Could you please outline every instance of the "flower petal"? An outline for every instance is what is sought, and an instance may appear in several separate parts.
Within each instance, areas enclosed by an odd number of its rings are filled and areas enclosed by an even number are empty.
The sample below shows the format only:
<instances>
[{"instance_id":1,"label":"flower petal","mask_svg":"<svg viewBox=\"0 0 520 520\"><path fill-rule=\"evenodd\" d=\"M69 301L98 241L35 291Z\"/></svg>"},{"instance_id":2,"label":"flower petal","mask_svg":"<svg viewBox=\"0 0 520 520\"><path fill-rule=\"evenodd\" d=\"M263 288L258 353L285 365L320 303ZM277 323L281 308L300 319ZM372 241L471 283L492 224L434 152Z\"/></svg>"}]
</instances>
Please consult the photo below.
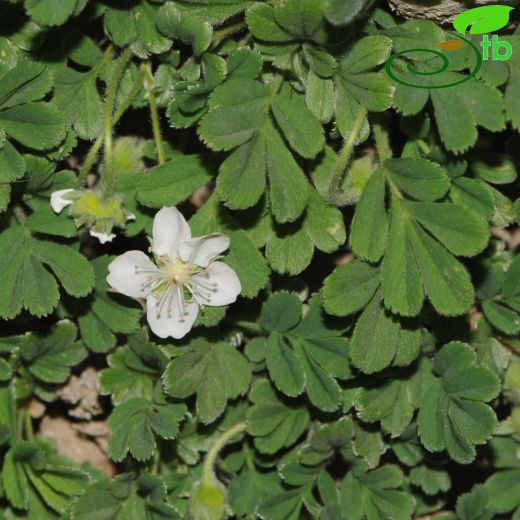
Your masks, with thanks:
<instances>
[{"instance_id":1,"label":"flower petal","mask_svg":"<svg viewBox=\"0 0 520 520\"><path fill-rule=\"evenodd\" d=\"M90 235L93 237L97 238L101 244L106 244L104 243L111 242L116 236L116 235L112 233L107 234L107 233L92 231L94 230L89 230Z\"/></svg>"},{"instance_id":2,"label":"flower petal","mask_svg":"<svg viewBox=\"0 0 520 520\"><path fill-rule=\"evenodd\" d=\"M153 252L158 256L163 255L167 255L173 260L178 258L178 249L180 243L191 238L191 231L183 215L174 207L164 207L155 216L153 224Z\"/></svg>"},{"instance_id":3,"label":"flower petal","mask_svg":"<svg viewBox=\"0 0 520 520\"><path fill-rule=\"evenodd\" d=\"M229 248L230 240L226 235L218 233L212 233L212 234L196 238L182 242L179 247L179 257L185 262L191 262L201 267L207 267L211 261L213 259Z\"/></svg>"},{"instance_id":4,"label":"flower petal","mask_svg":"<svg viewBox=\"0 0 520 520\"><path fill-rule=\"evenodd\" d=\"M65 189L63 190L59 190L51 193L50 202L52 208L54 212L59 213L66 207L72 204L73 201L63 197L65 195L76 190L72 189Z\"/></svg>"},{"instance_id":5,"label":"flower petal","mask_svg":"<svg viewBox=\"0 0 520 520\"><path fill-rule=\"evenodd\" d=\"M159 270L143 252L139 251L128 251L111 262L108 267L109 273L106 279L109 285L120 293L133 298L145 298L148 294L148 290L143 290L142 285L148 281L148 277L155 272L159 272Z\"/></svg>"},{"instance_id":6,"label":"flower petal","mask_svg":"<svg viewBox=\"0 0 520 520\"><path fill-rule=\"evenodd\" d=\"M239 279L234 270L222 262L214 262L203 272L192 276L190 280L192 289L201 304L211 306L221 306L230 304L235 302L241 291L241 284Z\"/></svg>"},{"instance_id":7,"label":"flower petal","mask_svg":"<svg viewBox=\"0 0 520 520\"><path fill-rule=\"evenodd\" d=\"M163 309L159 315L156 310L158 299L153 295L147 296L147 320L150 327L154 334L161 338L174 337L172 338L179 339L185 336L191 329L198 315L199 305L195 302L186 302L184 305L184 312L182 314L178 298L174 297L171 303L171 313L169 316L167 309Z\"/></svg>"}]
</instances>

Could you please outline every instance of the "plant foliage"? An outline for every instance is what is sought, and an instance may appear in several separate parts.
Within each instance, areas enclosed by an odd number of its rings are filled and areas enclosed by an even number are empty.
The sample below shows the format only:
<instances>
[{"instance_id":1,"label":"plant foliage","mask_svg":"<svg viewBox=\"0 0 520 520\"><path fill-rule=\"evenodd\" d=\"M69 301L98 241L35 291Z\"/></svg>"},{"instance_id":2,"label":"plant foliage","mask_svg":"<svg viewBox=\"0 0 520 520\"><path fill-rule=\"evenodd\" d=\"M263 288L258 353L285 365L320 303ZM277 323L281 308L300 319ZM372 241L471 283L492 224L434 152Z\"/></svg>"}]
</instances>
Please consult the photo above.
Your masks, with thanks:
<instances>
[{"instance_id":1,"label":"plant foliage","mask_svg":"<svg viewBox=\"0 0 520 520\"><path fill-rule=\"evenodd\" d=\"M390 56L409 48L437 50L450 33L430 20L405 20L393 15L386 2L345 0L2 0L0 42L0 423L0 517L8 519L204 520L239 519L403 520L424 517L467 520L520 517L520 192L516 169L520 161L520 29L507 29L499 36L513 46L510 61L486 61L475 78L447 89L435 86L464 79L474 65L474 53L466 47L450 52L448 71L432 75L432 62L412 56L414 67L395 61L403 80L420 84L418 89L393 81L383 67ZM237 274L241 297L228 306L201 306L193 328L182 339L159 338L148 324L178 297L181 310L194 289L158 300L157 308L117 293L106 277L123 253L155 252L157 266L166 261L148 237L159 235L153 220L159 209L174 206L186 217L193 236L230 241L211 265ZM104 427L104 466L45 434L56 419L92 437L90 427ZM65 397L89 370L95 374L95 408ZM202 286L211 305L211 293L226 277Z\"/></svg>"}]
</instances>

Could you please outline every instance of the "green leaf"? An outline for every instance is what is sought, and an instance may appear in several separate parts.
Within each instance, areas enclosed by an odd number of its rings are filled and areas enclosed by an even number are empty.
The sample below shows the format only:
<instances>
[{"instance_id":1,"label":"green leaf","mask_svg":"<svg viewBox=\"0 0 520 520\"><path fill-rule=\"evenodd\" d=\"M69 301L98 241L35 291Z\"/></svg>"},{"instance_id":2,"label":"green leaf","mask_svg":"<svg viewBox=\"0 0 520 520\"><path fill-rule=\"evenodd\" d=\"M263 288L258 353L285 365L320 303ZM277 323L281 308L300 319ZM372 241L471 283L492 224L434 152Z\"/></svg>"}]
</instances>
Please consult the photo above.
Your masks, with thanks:
<instances>
[{"instance_id":1,"label":"green leaf","mask_svg":"<svg viewBox=\"0 0 520 520\"><path fill-rule=\"evenodd\" d=\"M33 253L38 260L49 267L54 273L67 293L73 296L84 296L90 292L94 284L94 276L93 271L86 258L72 250L71 248L63 246L47 241L34 240L32 244Z\"/></svg>"},{"instance_id":2,"label":"green leaf","mask_svg":"<svg viewBox=\"0 0 520 520\"><path fill-rule=\"evenodd\" d=\"M474 296L474 291L469 274L461 264L421 229L417 225L409 228L411 232L412 245L426 294L434 307L441 315L451 316L461 314L467 310L473 302Z\"/></svg>"},{"instance_id":3,"label":"green leaf","mask_svg":"<svg viewBox=\"0 0 520 520\"><path fill-rule=\"evenodd\" d=\"M311 159L315 157L323 148L324 140L323 128L319 122L304 104L303 100L299 97L292 97L277 95L271 104L274 117L284 136L294 150L303 157Z\"/></svg>"},{"instance_id":4,"label":"green leaf","mask_svg":"<svg viewBox=\"0 0 520 520\"><path fill-rule=\"evenodd\" d=\"M221 165L217 181L217 187L219 195L226 205L232 209L245 209L253 206L259 201L265 190L266 184L265 141L262 133L255 133L251 139L236 149Z\"/></svg>"},{"instance_id":5,"label":"green leaf","mask_svg":"<svg viewBox=\"0 0 520 520\"><path fill-rule=\"evenodd\" d=\"M414 328L406 328L397 318L392 316L383 306L380 297L380 292L377 292L365 309L358 320L352 338L349 353L352 363L365 373L371 373L379 371L390 365L393 361L398 364L401 349L408 349L412 352L412 356L404 356L408 359L404 364L411 362L417 354L421 339L420 331Z\"/></svg>"},{"instance_id":6,"label":"green leaf","mask_svg":"<svg viewBox=\"0 0 520 520\"><path fill-rule=\"evenodd\" d=\"M285 335L275 332L271 333L267 341L265 354L267 367L270 376L277 388L287 395L295 397L305 389L311 403L320 409L326 411L335 411L341 402L341 390L335 379L348 379L352 377L348 363L347 350L348 341L344 338L338 337L342 331L331 328L321 310L319 297L311 299L309 312L297 326L290 329ZM286 292L279 296L275 295L270 307L274 311L274 303L278 309L282 301L288 297ZM289 326L289 322L284 322L283 329ZM261 314L266 316L264 309Z\"/></svg>"},{"instance_id":7,"label":"green leaf","mask_svg":"<svg viewBox=\"0 0 520 520\"><path fill-rule=\"evenodd\" d=\"M41 100L52 87L52 76L49 70L40 64L29 62L20 62L17 66L13 68L1 77L0 96L0 107L3 109L29 102Z\"/></svg>"},{"instance_id":8,"label":"green leaf","mask_svg":"<svg viewBox=\"0 0 520 520\"><path fill-rule=\"evenodd\" d=\"M281 291L272 295L263 305L259 320L262 327L271 332L285 332L294 327L301 319L302 308L300 300L296 294L283 291Z\"/></svg>"},{"instance_id":9,"label":"green leaf","mask_svg":"<svg viewBox=\"0 0 520 520\"><path fill-rule=\"evenodd\" d=\"M385 168L388 172L391 179L399 189L411 197L421 201L434 201L442 197L446 193L450 186L449 180L444 169L435 163L425 159L410 159L403 158L399 159L390 159L385 162Z\"/></svg>"},{"instance_id":10,"label":"green leaf","mask_svg":"<svg viewBox=\"0 0 520 520\"><path fill-rule=\"evenodd\" d=\"M332 79L323 79L310 70L307 81L307 89L305 95L305 100L308 108L317 119L322 123L327 123L332 119L334 112L334 85Z\"/></svg>"},{"instance_id":11,"label":"green leaf","mask_svg":"<svg viewBox=\"0 0 520 520\"><path fill-rule=\"evenodd\" d=\"M461 177L462 178L453 179L450 191L450 197L453 202L480 214L487 220L491 220L495 212L495 202L492 193L485 184L472 179Z\"/></svg>"},{"instance_id":12,"label":"green leaf","mask_svg":"<svg viewBox=\"0 0 520 520\"><path fill-rule=\"evenodd\" d=\"M363 12L366 4L363 0L325 0L324 4L325 6L325 16L329 22L335 25L347 25Z\"/></svg>"},{"instance_id":13,"label":"green leaf","mask_svg":"<svg viewBox=\"0 0 520 520\"><path fill-rule=\"evenodd\" d=\"M513 469L500 472L493 475L486 481L485 486L489 499L489 507L493 512L500 513L506 513L512 511L520 505L520 469Z\"/></svg>"},{"instance_id":14,"label":"green leaf","mask_svg":"<svg viewBox=\"0 0 520 520\"><path fill-rule=\"evenodd\" d=\"M263 63L261 53L246 47L242 47L230 55L227 63L228 73L228 78L238 78L255 79L261 72Z\"/></svg>"},{"instance_id":15,"label":"green leaf","mask_svg":"<svg viewBox=\"0 0 520 520\"><path fill-rule=\"evenodd\" d=\"M449 251L458 256L473 256L481 252L486 246L489 240L489 233L486 221L473 211L451 204L428 202L407 202L405 206L407 212L427 230L437 238Z\"/></svg>"},{"instance_id":16,"label":"green leaf","mask_svg":"<svg viewBox=\"0 0 520 520\"><path fill-rule=\"evenodd\" d=\"M353 100L363 106L370 111L385 111L391 104L395 88L388 75L368 71L385 62L390 55L391 45L391 40L383 36L368 36L357 41L346 56L339 64L336 75L336 87L339 91L343 91L342 96L347 100Z\"/></svg>"},{"instance_id":17,"label":"green leaf","mask_svg":"<svg viewBox=\"0 0 520 520\"><path fill-rule=\"evenodd\" d=\"M86 350L80 341L76 342L77 330L74 324L66 319L59 322L49 331L48 335L36 334L32 333L22 337L20 344L20 353L30 373L42 382L52 384L64 383L70 375L71 368L80 363L86 356Z\"/></svg>"},{"instance_id":18,"label":"green leaf","mask_svg":"<svg viewBox=\"0 0 520 520\"><path fill-rule=\"evenodd\" d=\"M26 170L26 165L24 159L9 142L5 142L4 146L0 150L0 211L5 210L8 206L11 189L10 182L18 179L23 176Z\"/></svg>"},{"instance_id":19,"label":"green leaf","mask_svg":"<svg viewBox=\"0 0 520 520\"><path fill-rule=\"evenodd\" d=\"M303 226L306 233L316 248L326 253L330 253L336 250L345 242L346 232L342 213L336 208L330 205L319 195L317 191L311 188L309 191L309 200L303 222Z\"/></svg>"},{"instance_id":20,"label":"green leaf","mask_svg":"<svg viewBox=\"0 0 520 520\"><path fill-rule=\"evenodd\" d=\"M208 167L204 162L204 156L198 155L183 155L163 164L150 169L138 183L136 195L138 201L148 207L159 208L168 205L175 205L185 200L199 188L213 179Z\"/></svg>"},{"instance_id":21,"label":"green leaf","mask_svg":"<svg viewBox=\"0 0 520 520\"><path fill-rule=\"evenodd\" d=\"M136 459L140 461L149 459L155 450L156 444L155 435L167 439L174 439L178 433L179 425L186 413L186 406L182 404L154 404L143 398L133 398L116 407L108 419L108 425L112 434L109 443L109 456L116 461L122 461L129 451Z\"/></svg>"},{"instance_id":22,"label":"green leaf","mask_svg":"<svg viewBox=\"0 0 520 520\"><path fill-rule=\"evenodd\" d=\"M248 26L253 36L258 39L273 42L280 42L284 43L295 38L282 28L276 21L274 17L274 9L268 5L256 2L247 10L246 19Z\"/></svg>"},{"instance_id":23,"label":"green leaf","mask_svg":"<svg viewBox=\"0 0 520 520\"><path fill-rule=\"evenodd\" d=\"M481 152L471 162L471 169L475 172L476 176L485 181L494 184L507 184L513 182L517 177L517 172L514 163L510 157L499 154Z\"/></svg>"},{"instance_id":24,"label":"green leaf","mask_svg":"<svg viewBox=\"0 0 520 520\"><path fill-rule=\"evenodd\" d=\"M118 348L115 352L107 357L109 367L102 370L100 374L100 386L103 393L110 394L112 402L117 405L135 398L145 398L151 401L156 383L167 363L167 358L158 346L148 342L146 335L140 331L129 337L128 346Z\"/></svg>"},{"instance_id":25,"label":"green leaf","mask_svg":"<svg viewBox=\"0 0 520 520\"><path fill-rule=\"evenodd\" d=\"M2 477L4 485L4 490L7 498L14 507L21 509L28 509L29 495L29 485L25 474L19 464L15 459L13 450L9 450L5 457L2 472Z\"/></svg>"},{"instance_id":26,"label":"green leaf","mask_svg":"<svg viewBox=\"0 0 520 520\"><path fill-rule=\"evenodd\" d=\"M422 363L411 371L396 373L396 378L389 381L367 381L366 385L358 389L355 399L355 407L361 419L367 422L381 421L381 426L383 430L395 436L401 435L412 420L415 411L419 406L422 394L429 382L427 365Z\"/></svg>"},{"instance_id":27,"label":"green leaf","mask_svg":"<svg viewBox=\"0 0 520 520\"><path fill-rule=\"evenodd\" d=\"M61 25L73 14L76 7L76 0L25 0L24 5L27 12L35 22L44 25L52 26Z\"/></svg>"},{"instance_id":28,"label":"green leaf","mask_svg":"<svg viewBox=\"0 0 520 520\"><path fill-rule=\"evenodd\" d=\"M305 44L303 48L304 55L312 71L321 78L331 78L337 65L336 61L333 56L311 45Z\"/></svg>"},{"instance_id":29,"label":"green leaf","mask_svg":"<svg viewBox=\"0 0 520 520\"><path fill-rule=\"evenodd\" d=\"M190 16L186 13L182 13L172 2L168 2L160 8L157 19L157 26L160 32L169 37L174 37L192 46L193 50L195 56L200 56L210 45L213 33L212 26L207 22L194 16Z\"/></svg>"},{"instance_id":30,"label":"green leaf","mask_svg":"<svg viewBox=\"0 0 520 520\"><path fill-rule=\"evenodd\" d=\"M6 487L6 493L8 498L15 507L23 509L29 509L30 514L45 514L48 518L49 512L45 505L62 514L73 499L81 494L88 480L88 474L74 467L65 459L53 454L48 444L21 441L14 444L6 456L6 463L3 469L3 478L10 481Z\"/></svg>"},{"instance_id":31,"label":"green leaf","mask_svg":"<svg viewBox=\"0 0 520 520\"><path fill-rule=\"evenodd\" d=\"M215 89L210 99L210 110L202 119L198 131L200 137L212 150L229 150L249 140L265 119L265 109L269 101L269 90L267 86L257 81L239 78L228 81Z\"/></svg>"},{"instance_id":32,"label":"green leaf","mask_svg":"<svg viewBox=\"0 0 520 520\"><path fill-rule=\"evenodd\" d=\"M488 301L484 301L482 304L482 308L486 317L491 323L494 326L503 332L508 335L513 335L520 332L520 314L512 310L498 302Z\"/></svg>"},{"instance_id":33,"label":"green leaf","mask_svg":"<svg viewBox=\"0 0 520 520\"><path fill-rule=\"evenodd\" d=\"M84 257L70 248L50 242L46 242L34 239L21 227L12 227L0 235L0 251L4 251L0 258L0 267L3 273L3 280L4 284L0 293L0 316L10 318L15 316L24 308L38 316L49 314L55 306L59 298L58 287L54 278L41 264L47 265L61 282L68 293L77 296L84 296L90 291L94 283L94 277L92 268Z\"/></svg>"},{"instance_id":34,"label":"green leaf","mask_svg":"<svg viewBox=\"0 0 520 520\"><path fill-rule=\"evenodd\" d=\"M403 482L403 476L399 468L393 465L385 465L379 468L357 476L352 472L348 473L341 483L340 496L342 510L351 512L352 518L360 520L370 515L376 518L388 518L392 520L411 519L414 508L414 500L412 496L402 491L394 490Z\"/></svg>"},{"instance_id":35,"label":"green leaf","mask_svg":"<svg viewBox=\"0 0 520 520\"><path fill-rule=\"evenodd\" d=\"M74 502L72 515L79 520L87 520L93 516L109 519L120 517L136 519L140 516L158 520L177 520L179 516L177 509L166 503L166 490L164 480L143 471L137 478L135 474L123 473L108 481L104 479L93 483L84 489L84 493Z\"/></svg>"},{"instance_id":36,"label":"green leaf","mask_svg":"<svg viewBox=\"0 0 520 520\"><path fill-rule=\"evenodd\" d=\"M410 479L411 483L419 487L428 495L432 496L437 494L442 491L449 491L451 484L449 473L439 467L426 464L421 464L410 471Z\"/></svg>"},{"instance_id":37,"label":"green leaf","mask_svg":"<svg viewBox=\"0 0 520 520\"><path fill-rule=\"evenodd\" d=\"M309 421L309 414L304 406L285 402L277 395L267 380L259 379L253 384L249 393L249 398L253 405L249 408L247 413L248 433L254 436L255 446L263 453L272 454L284 447L291 447L305 430Z\"/></svg>"},{"instance_id":38,"label":"green leaf","mask_svg":"<svg viewBox=\"0 0 520 520\"><path fill-rule=\"evenodd\" d=\"M158 30L156 26L156 22L159 18L159 10L152 4L145 1L133 7L131 13L135 24L135 28L138 38L138 40L141 45L145 55L148 53L156 54L160 54L167 51L171 45L171 40L163 36Z\"/></svg>"},{"instance_id":39,"label":"green leaf","mask_svg":"<svg viewBox=\"0 0 520 520\"><path fill-rule=\"evenodd\" d=\"M302 214L308 202L309 185L302 171L284 144L282 139L274 127L269 126L265 134L266 144L266 162L270 185L270 193L272 212L276 220L281 223L292 222Z\"/></svg>"},{"instance_id":40,"label":"green leaf","mask_svg":"<svg viewBox=\"0 0 520 520\"><path fill-rule=\"evenodd\" d=\"M167 393L173 397L180 398L185 398L195 393L197 394L196 406L198 418L205 424L212 422L222 414L229 399L233 399L245 393L248 388L251 375L249 366L242 354L227 344L222 342L212 345L201 342L194 342L183 354L170 362L163 375L163 381Z\"/></svg>"},{"instance_id":41,"label":"green leaf","mask_svg":"<svg viewBox=\"0 0 520 520\"><path fill-rule=\"evenodd\" d=\"M0 111L0 125L10 137L28 147L39 150L51 148L59 144L63 139L65 135L65 124L61 113L52 105L48 103L36 102L16 106Z\"/></svg>"},{"instance_id":42,"label":"green leaf","mask_svg":"<svg viewBox=\"0 0 520 520\"><path fill-rule=\"evenodd\" d=\"M329 313L338 316L346 316L357 312L366 307L366 306L372 298L380 284L378 269L372 267L367 263L358 260L354 260L336 268L334 272L325 280L322 291L324 306L325 310Z\"/></svg>"},{"instance_id":43,"label":"green leaf","mask_svg":"<svg viewBox=\"0 0 520 520\"><path fill-rule=\"evenodd\" d=\"M437 354L434 360L433 369L438 378L430 382L428 391L423 394L418 417L418 429L422 444L430 451L439 451L446 449L451 458L460 463L470 463L475 457L475 444L483 444L492 434L497 424L495 413L485 402L491 400L499 393L500 385L498 378L490 369L476 365L475 353L467 344L453 342L444 346Z\"/></svg>"},{"instance_id":44,"label":"green leaf","mask_svg":"<svg viewBox=\"0 0 520 520\"><path fill-rule=\"evenodd\" d=\"M311 403L321 410L328 412L332 412L336 410L341 402L341 388L332 376L337 374L331 372L331 365L329 362L329 353L337 361L345 363L346 353L346 344L339 342L338 346L331 342L324 340L309 344L305 341L295 342L296 352L306 374L306 393Z\"/></svg>"},{"instance_id":45,"label":"green leaf","mask_svg":"<svg viewBox=\"0 0 520 520\"><path fill-rule=\"evenodd\" d=\"M488 502L489 500L485 485L481 484L474 486L471 492L461 495L457 501L456 508L457 518L464 520L492 520L493 515L488 508Z\"/></svg>"},{"instance_id":46,"label":"green leaf","mask_svg":"<svg viewBox=\"0 0 520 520\"><path fill-rule=\"evenodd\" d=\"M291 348L288 346L283 337L273 332L268 338L266 345L266 364L271 378L275 386L286 395L294 397L302 393L305 387L306 381L306 377L303 366Z\"/></svg>"},{"instance_id":47,"label":"green leaf","mask_svg":"<svg viewBox=\"0 0 520 520\"><path fill-rule=\"evenodd\" d=\"M300 220L299 222L282 225L274 225L273 231L267 239L266 256L273 270L280 273L294 275L298 274L308 267L313 257L314 247L312 240L306 232L304 225Z\"/></svg>"},{"instance_id":48,"label":"green leaf","mask_svg":"<svg viewBox=\"0 0 520 520\"><path fill-rule=\"evenodd\" d=\"M400 203L393 203L387 250L381 268L382 292L385 306L393 312L405 316L415 316L420 312L424 298L423 283L412 244L412 236L409 230L408 218Z\"/></svg>"},{"instance_id":49,"label":"green leaf","mask_svg":"<svg viewBox=\"0 0 520 520\"><path fill-rule=\"evenodd\" d=\"M274 16L277 23L286 31L299 39L310 39L319 28L322 23L323 14L321 6L312 0L288 0L274 10Z\"/></svg>"},{"instance_id":50,"label":"green leaf","mask_svg":"<svg viewBox=\"0 0 520 520\"><path fill-rule=\"evenodd\" d=\"M383 170L379 168L370 178L365 186L356 208L351 230L350 243L355 254L364 259L374 262L380 259L383 254L386 246L388 226L387 217L385 209L385 184Z\"/></svg>"},{"instance_id":51,"label":"green leaf","mask_svg":"<svg viewBox=\"0 0 520 520\"><path fill-rule=\"evenodd\" d=\"M53 103L64 113L66 124L72 124L80 137L84 139L92 139L101 133L103 118L103 105L96 84L96 76L91 73L81 73L69 68L55 79L55 85Z\"/></svg>"}]
</instances>

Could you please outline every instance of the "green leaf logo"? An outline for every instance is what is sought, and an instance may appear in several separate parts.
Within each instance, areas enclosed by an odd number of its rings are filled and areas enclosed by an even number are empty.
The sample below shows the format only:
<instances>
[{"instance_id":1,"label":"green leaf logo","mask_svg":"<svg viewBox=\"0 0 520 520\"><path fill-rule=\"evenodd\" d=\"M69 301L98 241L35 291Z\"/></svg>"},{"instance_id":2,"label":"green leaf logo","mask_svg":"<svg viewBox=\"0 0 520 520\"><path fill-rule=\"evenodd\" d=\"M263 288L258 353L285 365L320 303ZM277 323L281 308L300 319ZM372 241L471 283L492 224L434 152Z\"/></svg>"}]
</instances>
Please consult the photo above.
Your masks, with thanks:
<instances>
[{"instance_id":1,"label":"green leaf logo","mask_svg":"<svg viewBox=\"0 0 520 520\"><path fill-rule=\"evenodd\" d=\"M491 5L474 8L463 12L456 17L453 24L456 31L464 35L471 25L470 34L481 34L496 31L506 26L509 21L509 14L513 7L502 5Z\"/></svg>"}]
</instances>

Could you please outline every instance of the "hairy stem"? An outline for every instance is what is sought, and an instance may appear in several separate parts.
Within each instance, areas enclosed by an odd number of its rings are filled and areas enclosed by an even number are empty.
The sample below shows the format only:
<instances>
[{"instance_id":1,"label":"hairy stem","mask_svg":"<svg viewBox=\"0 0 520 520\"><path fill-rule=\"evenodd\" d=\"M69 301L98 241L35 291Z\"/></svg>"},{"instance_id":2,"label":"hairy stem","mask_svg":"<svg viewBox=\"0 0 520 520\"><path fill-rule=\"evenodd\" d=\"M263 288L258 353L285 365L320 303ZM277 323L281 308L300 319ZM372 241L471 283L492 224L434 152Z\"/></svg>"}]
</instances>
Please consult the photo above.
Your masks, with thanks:
<instances>
[{"instance_id":1,"label":"hairy stem","mask_svg":"<svg viewBox=\"0 0 520 520\"><path fill-rule=\"evenodd\" d=\"M245 422L241 421L226 431L217 439L208 452L204 461L202 473L202 483L209 486L213 483L214 479L214 470L213 470L218 453L234 436L244 431L247 426Z\"/></svg>"},{"instance_id":2,"label":"hairy stem","mask_svg":"<svg viewBox=\"0 0 520 520\"><path fill-rule=\"evenodd\" d=\"M149 64L143 64L140 69L144 71L144 83L149 104L152 121L152 127L158 161L159 165L164 164L165 160L165 152L161 132L160 123L156 98L153 92L153 76Z\"/></svg>"},{"instance_id":3,"label":"hairy stem","mask_svg":"<svg viewBox=\"0 0 520 520\"><path fill-rule=\"evenodd\" d=\"M389 135L387 130L383 123L382 117L376 117L373 123L373 132L374 136L380 164L382 165L386 160L392 158L392 152L390 144Z\"/></svg>"},{"instance_id":4,"label":"hairy stem","mask_svg":"<svg viewBox=\"0 0 520 520\"><path fill-rule=\"evenodd\" d=\"M115 126L121 118L137 95L142 87L145 72L144 70L140 70L139 74L128 94L113 115L113 126ZM91 147L84 161L77 179L77 183L78 187L82 187L89 172L97 157L97 155L103 143L103 136L99 136Z\"/></svg>"},{"instance_id":5,"label":"hairy stem","mask_svg":"<svg viewBox=\"0 0 520 520\"><path fill-rule=\"evenodd\" d=\"M113 146L112 140L114 111L114 104L117 91L121 78L128 63L132 56L132 50L128 47L120 57L116 64L108 85L105 103L104 122L104 157L105 161L104 184L103 193L104 197L109 197L113 194L114 186Z\"/></svg>"},{"instance_id":6,"label":"hairy stem","mask_svg":"<svg viewBox=\"0 0 520 520\"><path fill-rule=\"evenodd\" d=\"M343 206L349 204L351 201L349 190L341 191L341 187L344 177L344 172L348 165L355 145L367 115L367 111L364 107L360 107L359 111L355 119L351 130L347 138L339 155L329 187L329 191L328 198L331 203L336 206Z\"/></svg>"}]
</instances>

